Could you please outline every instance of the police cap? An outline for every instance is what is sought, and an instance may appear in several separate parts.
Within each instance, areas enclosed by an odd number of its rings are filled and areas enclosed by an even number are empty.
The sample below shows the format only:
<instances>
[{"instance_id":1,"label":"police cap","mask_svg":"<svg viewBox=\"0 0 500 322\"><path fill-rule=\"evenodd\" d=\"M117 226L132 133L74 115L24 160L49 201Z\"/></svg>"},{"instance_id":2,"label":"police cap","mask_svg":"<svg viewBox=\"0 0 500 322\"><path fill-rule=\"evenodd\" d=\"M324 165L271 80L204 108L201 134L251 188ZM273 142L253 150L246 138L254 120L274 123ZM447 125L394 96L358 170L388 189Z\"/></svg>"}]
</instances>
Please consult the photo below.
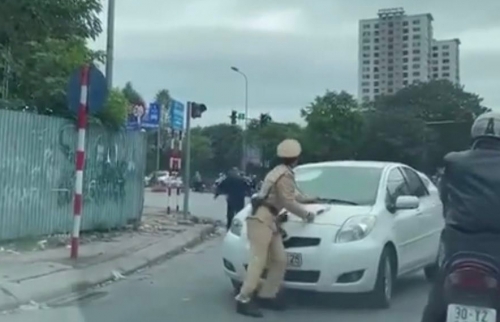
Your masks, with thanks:
<instances>
[{"instance_id":1,"label":"police cap","mask_svg":"<svg viewBox=\"0 0 500 322\"><path fill-rule=\"evenodd\" d=\"M297 158L301 153L301 146L299 142L297 140L293 139L284 139L277 147L277 156L281 158Z\"/></svg>"}]
</instances>

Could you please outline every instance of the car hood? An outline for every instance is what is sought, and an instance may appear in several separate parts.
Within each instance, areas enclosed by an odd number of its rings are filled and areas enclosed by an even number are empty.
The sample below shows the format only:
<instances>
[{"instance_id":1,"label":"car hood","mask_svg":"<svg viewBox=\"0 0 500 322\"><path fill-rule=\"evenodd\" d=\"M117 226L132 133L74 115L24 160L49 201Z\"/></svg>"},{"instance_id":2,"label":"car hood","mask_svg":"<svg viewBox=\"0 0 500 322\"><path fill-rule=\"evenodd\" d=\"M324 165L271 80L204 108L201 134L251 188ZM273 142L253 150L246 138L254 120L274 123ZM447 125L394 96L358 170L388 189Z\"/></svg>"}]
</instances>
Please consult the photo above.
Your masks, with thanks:
<instances>
[{"instance_id":1,"label":"car hood","mask_svg":"<svg viewBox=\"0 0 500 322\"><path fill-rule=\"evenodd\" d=\"M353 216L366 215L370 213L373 207L369 206L360 206L346 205L334 204L336 205L328 204L310 204L304 206L307 210L316 213L321 210L324 211L314 219L314 224L323 225L331 225L340 226L348 219ZM237 215L237 218L243 220L250 215L251 207L252 206L248 205ZM282 213L288 213L288 222L303 222L301 218L286 211L282 211Z\"/></svg>"}]
</instances>

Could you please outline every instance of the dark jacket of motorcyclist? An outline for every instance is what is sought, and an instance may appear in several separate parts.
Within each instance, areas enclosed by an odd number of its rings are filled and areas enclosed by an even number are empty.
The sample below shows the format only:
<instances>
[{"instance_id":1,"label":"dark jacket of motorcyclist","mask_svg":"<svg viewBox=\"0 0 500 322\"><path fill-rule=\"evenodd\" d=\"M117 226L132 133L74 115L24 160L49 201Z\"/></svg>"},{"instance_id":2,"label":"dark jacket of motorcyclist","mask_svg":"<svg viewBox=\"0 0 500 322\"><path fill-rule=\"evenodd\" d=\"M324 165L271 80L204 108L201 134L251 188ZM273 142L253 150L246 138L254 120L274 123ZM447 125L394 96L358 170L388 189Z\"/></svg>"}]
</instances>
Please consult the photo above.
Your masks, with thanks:
<instances>
[{"instance_id":1,"label":"dark jacket of motorcyclist","mask_svg":"<svg viewBox=\"0 0 500 322\"><path fill-rule=\"evenodd\" d=\"M449 153L444 159L444 172L440 183L441 195L445 210L446 227L443 236L447 257L459 251L476 251L488 254L500 258L500 121L500 113L490 112L481 115L476 119L472 127L471 132L473 143L470 150Z\"/></svg>"},{"instance_id":2,"label":"dark jacket of motorcyclist","mask_svg":"<svg viewBox=\"0 0 500 322\"><path fill-rule=\"evenodd\" d=\"M440 193L443 204L446 224L442 236L445 252L445 260L459 252L476 252L489 255L500 261L500 113L494 112L489 112L481 115L475 120L471 129L472 145L469 150L449 153L444 159L444 172L440 182ZM444 321L446 314L446 306L442 292L444 274L439 274L434 284L422 317L422 322L436 322Z\"/></svg>"}]
</instances>

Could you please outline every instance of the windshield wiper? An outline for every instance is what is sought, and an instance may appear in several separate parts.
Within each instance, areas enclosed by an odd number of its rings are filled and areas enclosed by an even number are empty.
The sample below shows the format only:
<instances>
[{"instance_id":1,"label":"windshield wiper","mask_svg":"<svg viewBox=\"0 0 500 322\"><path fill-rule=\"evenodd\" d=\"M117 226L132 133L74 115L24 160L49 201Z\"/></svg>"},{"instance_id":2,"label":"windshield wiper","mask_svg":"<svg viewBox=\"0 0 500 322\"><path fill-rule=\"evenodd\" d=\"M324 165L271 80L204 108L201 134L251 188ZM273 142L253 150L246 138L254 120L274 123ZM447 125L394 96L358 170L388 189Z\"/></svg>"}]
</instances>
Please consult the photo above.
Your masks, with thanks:
<instances>
[{"instance_id":1,"label":"windshield wiper","mask_svg":"<svg viewBox=\"0 0 500 322\"><path fill-rule=\"evenodd\" d=\"M334 204L336 203L340 204L355 205L359 205L358 203L351 201L339 199L331 198L318 198L318 201L330 204Z\"/></svg>"}]
</instances>

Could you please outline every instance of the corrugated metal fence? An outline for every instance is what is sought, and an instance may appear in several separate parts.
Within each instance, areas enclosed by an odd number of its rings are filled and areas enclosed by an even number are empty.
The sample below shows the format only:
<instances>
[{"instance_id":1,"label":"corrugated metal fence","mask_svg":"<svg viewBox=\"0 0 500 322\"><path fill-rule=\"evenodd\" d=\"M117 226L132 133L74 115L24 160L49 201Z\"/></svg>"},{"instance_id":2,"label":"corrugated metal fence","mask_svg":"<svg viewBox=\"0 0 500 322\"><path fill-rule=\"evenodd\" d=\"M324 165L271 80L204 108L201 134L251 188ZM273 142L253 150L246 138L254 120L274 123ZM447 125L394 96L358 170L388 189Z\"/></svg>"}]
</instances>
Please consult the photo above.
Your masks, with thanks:
<instances>
[{"instance_id":1,"label":"corrugated metal fence","mask_svg":"<svg viewBox=\"0 0 500 322\"><path fill-rule=\"evenodd\" d=\"M73 123L63 119L7 110L0 110L0 240L4 240L70 231L72 226L72 206L75 170L74 157L77 137ZM88 132L86 146L86 160L84 180L84 210L82 221L82 230L118 227L141 217L144 195L143 183L146 157L146 139L144 133L110 132L99 126L91 127Z\"/></svg>"}]
</instances>

